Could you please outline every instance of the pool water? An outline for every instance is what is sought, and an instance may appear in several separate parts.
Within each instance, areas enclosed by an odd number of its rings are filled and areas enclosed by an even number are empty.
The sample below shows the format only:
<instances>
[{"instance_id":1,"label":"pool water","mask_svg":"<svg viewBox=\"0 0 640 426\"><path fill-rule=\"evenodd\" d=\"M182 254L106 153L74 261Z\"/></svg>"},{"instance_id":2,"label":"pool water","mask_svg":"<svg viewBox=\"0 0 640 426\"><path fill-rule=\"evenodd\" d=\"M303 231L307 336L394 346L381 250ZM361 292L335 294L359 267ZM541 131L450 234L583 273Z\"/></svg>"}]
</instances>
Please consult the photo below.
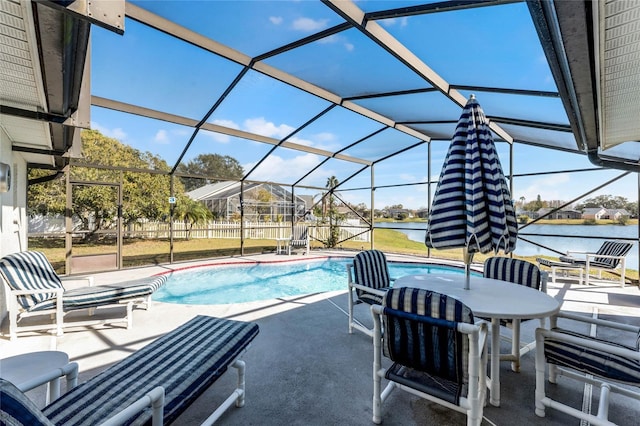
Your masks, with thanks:
<instances>
[{"instance_id":1,"label":"pool water","mask_svg":"<svg viewBox=\"0 0 640 426\"><path fill-rule=\"evenodd\" d=\"M276 263L230 266L211 266L172 273L165 285L154 293L153 300L178 304L198 304L202 305L239 303L338 290L346 290L347 284L346 264L352 261L349 259L325 259L314 261ZM435 273L464 273L461 269L443 266L399 263L389 262L390 277L398 278L405 275Z\"/></svg>"}]
</instances>

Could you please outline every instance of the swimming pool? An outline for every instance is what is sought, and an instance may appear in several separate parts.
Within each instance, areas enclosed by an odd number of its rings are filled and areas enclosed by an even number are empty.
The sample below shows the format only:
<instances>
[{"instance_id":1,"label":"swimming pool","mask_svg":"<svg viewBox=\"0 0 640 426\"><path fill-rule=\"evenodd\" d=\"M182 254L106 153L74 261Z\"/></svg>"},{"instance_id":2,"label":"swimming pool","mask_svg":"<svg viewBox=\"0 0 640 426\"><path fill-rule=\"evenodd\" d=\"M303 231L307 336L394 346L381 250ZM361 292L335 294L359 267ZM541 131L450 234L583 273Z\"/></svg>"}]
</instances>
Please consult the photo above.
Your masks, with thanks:
<instances>
[{"instance_id":1,"label":"swimming pool","mask_svg":"<svg viewBox=\"0 0 640 426\"><path fill-rule=\"evenodd\" d=\"M153 300L169 303L210 305L215 304L230 304L279 298L283 297L347 289L346 265L352 260L330 258L300 262L286 262L225 266L211 266L172 273L165 285L154 293ZM433 265L413 264L389 262L390 273L392 277L400 277L405 275L433 273L463 273L462 269Z\"/></svg>"}]
</instances>

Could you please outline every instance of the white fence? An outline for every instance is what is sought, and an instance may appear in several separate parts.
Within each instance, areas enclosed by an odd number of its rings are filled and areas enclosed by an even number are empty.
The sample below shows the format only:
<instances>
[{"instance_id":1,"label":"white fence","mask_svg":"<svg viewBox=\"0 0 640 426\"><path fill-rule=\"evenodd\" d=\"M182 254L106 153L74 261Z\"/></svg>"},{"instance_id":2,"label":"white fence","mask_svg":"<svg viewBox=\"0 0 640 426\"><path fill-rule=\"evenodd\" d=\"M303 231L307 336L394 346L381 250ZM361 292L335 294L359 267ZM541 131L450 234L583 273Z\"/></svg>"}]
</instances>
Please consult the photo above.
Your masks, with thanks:
<instances>
[{"instance_id":1,"label":"white fence","mask_svg":"<svg viewBox=\"0 0 640 426\"><path fill-rule=\"evenodd\" d=\"M189 226L183 222L174 222L173 227L174 238L187 238L196 239L203 238L226 239L241 239L241 223L234 221L212 221L208 223L196 225L189 230ZM292 233L291 225L283 222L244 222L244 239L272 239L289 238ZM149 238L169 238L170 227L168 222L147 222L128 226L124 232L126 237ZM353 241L366 242L370 241L370 232L368 227L359 224L345 223L339 226L339 240L351 239ZM312 223L314 224L295 225L301 228L307 227L311 240L326 240L329 233L329 225Z\"/></svg>"},{"instance_id":2,"label":"white fence","mask_svg":"<svg viewBox=\"0 0 640 426\"><path fill-rule=\"evenodd\" d=\"M241 233L241 224L237 221L211 221L205 224L198 224L189 229L189 225L181 221L174 221L173 226L173 232L174 238L182 238L199 239L203 238L220 239L240 239ZM244 221L244 239L276 239L289 238L292 233L291 224L284 222L250 222ZM170 235L170 222L141 222L126 226L123 232L125 238L169 239ZM63 236L65 232L64 217L58 215L54 216L29 218L29 231L30 235ZM356 220L346 220L339 224L339 241L349 239L353 241L366 242L370 241L370 232L367 226L362 225ZM329 228L327 224L313 222L295 225L302 229L307 227L311 240L326 240L329 234ZM76 221L73 225L77 227L81 224ZM80 230L74 233L81 234Z\"/></svg>"}]
</instances>

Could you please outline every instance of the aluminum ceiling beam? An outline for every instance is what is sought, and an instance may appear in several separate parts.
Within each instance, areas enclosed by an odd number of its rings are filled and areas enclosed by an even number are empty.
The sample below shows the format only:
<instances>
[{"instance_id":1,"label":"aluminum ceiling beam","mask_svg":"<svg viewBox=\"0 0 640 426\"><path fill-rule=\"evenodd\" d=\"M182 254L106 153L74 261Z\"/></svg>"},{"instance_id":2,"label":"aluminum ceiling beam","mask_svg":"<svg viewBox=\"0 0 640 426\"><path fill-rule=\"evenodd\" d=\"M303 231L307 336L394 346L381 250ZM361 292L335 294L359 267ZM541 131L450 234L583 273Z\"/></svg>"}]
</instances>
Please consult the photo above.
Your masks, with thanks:
<instances>
[{"instance_id":1,"label":"aluminum ceiling beam","mask_svg":"<svg viewBox=\"0 0 640 426\"><path fill-rule=\"evenodd\" d=\"M449 99L462 108L466 105L467 99L439 75L375 21L368 21L364 12L356 6L353 2L345 0L323 0L323 2L335 12L349 22L356 28L391 54L438 90ZM513 137L495 123L490 122L489 127L494 132L509 143L513 143Z\"/></svg>"},{"instance_id":2,"label":"aluminum ceiling beam","mask_svg":"<svg viewBox=\"0 0 640 426\"><path fill-rule=\"evenodd\" d=\"M96 96L92 96L91 101L92 105L113 110L163 121L194 128L198 125L198 120L188 118L158 111L147 108L129 104ZM272 145L278 145L280 140L257 134L219 125L211 123L205 123L199 128L206 130L231 136ZM370 165L371 161L341 154L335 155L333 152L285 141L280 146L290 149L307 153L315 154L327 157L333 157L345 161L359 164Z\"/></svg>"},{"instance_id":3,"label":"aluminum ceiling beam","mask_svg":"<svg viewBox=\"0 0 640 426\"><path fill-rule=\"evenodd\" d=\"M127 3L126 12L127 16L143 24L151 27L196 46L204 49L236 63L245 66L284 83L336 105L341 106L363 116L422 140L429 141L430 136L402 125L398 127L394 121L389 118L342 98L338 95L262 62L212 40L130 3ZM348 25L339 25L331 29L332 33L349 29ZM317 35L303 39L306 44L316 40ZM371 162L361 159L357 162L367 165ZM303 44L300 41L291 45L297 47ZM268 53L257 57L258 58L270 57ZM274 50L272 55L280 50ZM340 157L335 158L345 159Z\"/></svg>"}]
</instances>

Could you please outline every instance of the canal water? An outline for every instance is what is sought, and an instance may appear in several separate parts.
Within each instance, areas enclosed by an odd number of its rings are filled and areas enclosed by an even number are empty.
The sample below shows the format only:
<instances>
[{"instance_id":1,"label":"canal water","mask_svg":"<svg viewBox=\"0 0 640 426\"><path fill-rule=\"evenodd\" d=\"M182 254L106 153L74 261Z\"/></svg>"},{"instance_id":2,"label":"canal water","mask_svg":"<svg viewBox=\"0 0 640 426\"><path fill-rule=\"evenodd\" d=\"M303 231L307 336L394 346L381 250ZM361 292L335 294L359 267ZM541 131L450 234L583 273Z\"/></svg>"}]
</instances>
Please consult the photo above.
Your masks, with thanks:
<instances>
[{"instance_id":1,"label":"canal water","mask_svg":"<svg viewBox=\"0 0 640 426\"><path fill-rule=\"evenodd\" d=\"M533 224L519 231L521 236L538 244L549 247L564 253L568 250L595 252L603 244L603 239L579 238L584 236L595 237L601 237L605 239L628 238L638 239L638 225L545 225ZM424 242L426 233L426 222L407 223L379 222L374 225L379 228L392 228L407 235L410 240ZM519 239L518 240L515 253L522 256L536 256L540 255L557 256L553 251L547 250ZM628 268L638 270L639 263L637 241L625 260ZM570 237L540 236L530 236L525 234L565 235ZM410 228L421 228L420 230Z\"/></svg>"}]
</instances>

